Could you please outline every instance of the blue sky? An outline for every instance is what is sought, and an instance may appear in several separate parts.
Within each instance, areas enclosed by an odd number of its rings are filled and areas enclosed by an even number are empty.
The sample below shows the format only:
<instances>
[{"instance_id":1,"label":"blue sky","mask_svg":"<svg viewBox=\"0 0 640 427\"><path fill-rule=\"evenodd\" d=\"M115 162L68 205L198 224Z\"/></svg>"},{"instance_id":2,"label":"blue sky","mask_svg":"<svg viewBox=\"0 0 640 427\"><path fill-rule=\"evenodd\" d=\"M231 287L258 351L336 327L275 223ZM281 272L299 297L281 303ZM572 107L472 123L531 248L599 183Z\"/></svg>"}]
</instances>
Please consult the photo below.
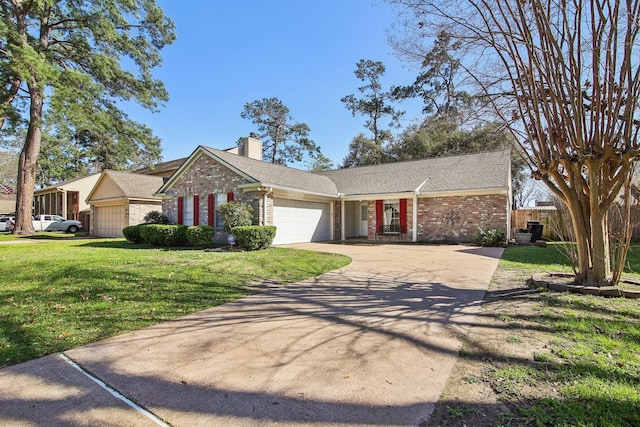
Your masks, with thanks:
<instances>
[{"instance_id":1,"label":"blue sky","mask_svg":"<svg viewBox=\"0 0 640 427\"><path fill-rule=\"evenodd\" d=\"M362 117L353 117L340 101L341 97L356 92L361 83L353 74L359 59L381 60L388 69L382 82L385 87L410 83L417 73L397 58L388 43L386 33L396 18L390 6L377 0L194 0L187 2L172 0L157 0L159 4L176 24L177 42L163 50L164 63L153 75L165 82L171 99L159 113L150 113L138 108L128 110L132 118L146 124L162 139L163 159L169 160L189 155L199 144L220 148L232 147L239 138L256 130L251 121L240 117L244 104L267 97L278 97L287 106L296 121L307 123L311 129L310 137L321 147L323 153L338 165L347 153L350 140L364 129ZM409 119L419 113L419 103L402 104Z\"/></svg>"}]
</instances>

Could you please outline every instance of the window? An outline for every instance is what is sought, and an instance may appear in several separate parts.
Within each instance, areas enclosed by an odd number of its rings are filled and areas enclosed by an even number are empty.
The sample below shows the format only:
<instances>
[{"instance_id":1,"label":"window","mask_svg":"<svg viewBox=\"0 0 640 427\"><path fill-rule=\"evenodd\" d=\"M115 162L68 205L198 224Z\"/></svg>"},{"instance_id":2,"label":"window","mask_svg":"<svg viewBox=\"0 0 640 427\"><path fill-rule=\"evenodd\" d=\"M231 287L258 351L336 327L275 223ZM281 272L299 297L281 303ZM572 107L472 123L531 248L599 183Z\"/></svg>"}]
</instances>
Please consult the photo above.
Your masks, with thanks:
<instances>
[{"instance_id":1,"label":"window","mask_svg":"<svg viewBox=\"0 0 640 427\"><path fill-rule=\"evenodd\" d=\"M223 215L220 215L218 211L218 207L222 204L227 203L228 197L226 193L223 193L219 194L215 194L215 208L216 212L215 217L215 227L218 228L224 228L224 220L222 216Z\"/></svg>"},{"instance_id":2,"label":"window","mask_svg":"<svg viewBox=\"0 0 640 427\"><path fill-rule=\"evenodd\" d=\"M398 201L384 201L383 217L384 225L400 225L400 215L399 208L400 210L400 205Z\"/></svg>"},{"instance_id":3,"label":"window","mask_svg":"<svg viewBox=\"0 0 640 427\"><path fill-rule=\"evenodd\" d=\"M366 205L361 205L361 221L367 221L368 219L368 206Z\"/></svg>"},{"instance_id":4,"label":"window","mask_svg":"<svg viewBox=\"0 0 640 427\"><path fill-rule=\"evenodd\" d=\"M194 225L194 200L193 196L188 196L184 198L183 209L183 224L191 226Z\"/></svg>"}]
</instances>

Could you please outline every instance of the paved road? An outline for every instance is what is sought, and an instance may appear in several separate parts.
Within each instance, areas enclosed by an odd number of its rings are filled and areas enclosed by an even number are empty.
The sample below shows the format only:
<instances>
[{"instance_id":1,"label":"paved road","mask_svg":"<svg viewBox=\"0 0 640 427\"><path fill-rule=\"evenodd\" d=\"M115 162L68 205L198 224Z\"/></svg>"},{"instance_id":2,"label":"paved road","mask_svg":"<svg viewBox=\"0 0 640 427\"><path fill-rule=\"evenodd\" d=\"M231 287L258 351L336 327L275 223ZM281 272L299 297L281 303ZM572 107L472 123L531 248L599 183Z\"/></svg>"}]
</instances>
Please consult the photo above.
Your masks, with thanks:
<instances>
[{"instance_id":1,"label":"paved road","mask_svg":"<svg viewBox=\"0 0 640 427\"><path fill-rule=\"evenodd\" d=\"M314 424L325 426L416 426L429 417L454 364L461 344L459 338L469 323L477 321L474 315L497 265L501 249L458 246L293 244L293 247L347 254L354 260L348 267L287 287L269 287L262 293L178 319L65 352L68 359L159 418L155 420L107 391L57 354L0 370L0 425L156 425L163 422L175 426L297 426Z\"/></svg>"}]
</instances>

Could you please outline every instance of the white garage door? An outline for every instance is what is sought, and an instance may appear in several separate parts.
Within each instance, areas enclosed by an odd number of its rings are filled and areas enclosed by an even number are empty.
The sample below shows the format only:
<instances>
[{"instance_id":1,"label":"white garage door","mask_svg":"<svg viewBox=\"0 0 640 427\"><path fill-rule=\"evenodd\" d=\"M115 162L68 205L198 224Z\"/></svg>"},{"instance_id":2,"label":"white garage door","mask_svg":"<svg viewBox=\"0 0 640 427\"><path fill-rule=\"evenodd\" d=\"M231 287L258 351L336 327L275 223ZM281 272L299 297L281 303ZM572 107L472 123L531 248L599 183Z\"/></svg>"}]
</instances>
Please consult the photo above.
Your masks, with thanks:
<instances>
[{"instance_id":1,"label":"white garage door","mask_svg":"<svg viewBox=\"0 0 640 427\"><path fill-rule=\"evenodd\" d=\"M106 206L102 207L94 207L94 235L100 237L123 237L122 231L125 221L125 210L124 206Z\"/></svg>"},{"instance_id":2,"label":"white garage door","mask_svg":"<svg viewBox=\"0 0 640 427\"><path fill-rule=\"evenodd\" d=\"M274 221L274 225L277 227L276 234L273 244L301 243L315 241L326 241L331 239L330 214L330 207L329 203L301 201L275 198L273 211Z\"/></svg>"}]
</instances>

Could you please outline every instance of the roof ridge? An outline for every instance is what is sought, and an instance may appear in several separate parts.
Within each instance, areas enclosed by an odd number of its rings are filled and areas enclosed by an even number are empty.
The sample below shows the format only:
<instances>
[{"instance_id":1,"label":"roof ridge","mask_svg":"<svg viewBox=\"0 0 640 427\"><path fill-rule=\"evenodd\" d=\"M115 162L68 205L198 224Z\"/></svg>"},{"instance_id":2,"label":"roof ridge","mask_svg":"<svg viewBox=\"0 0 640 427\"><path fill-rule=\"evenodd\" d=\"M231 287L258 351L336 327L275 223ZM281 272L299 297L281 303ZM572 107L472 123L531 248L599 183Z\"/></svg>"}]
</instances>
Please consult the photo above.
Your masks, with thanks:
<instances>
[{"instance_id":1,"label":"roof ridge","mask_svg":"<svg viewBox=\"0 0 640 427\"><path fill-rule=\"evenodd\" d=\"M466 157L476 155L498 153L507 151L511 151L511 148L504 148L502 149L495 149L484 151L478 151L466 153L452 154L445 155L439 156L427 157L419 159L415 159L399 160L390 162L343 168L334 169L322 171L314 172L310 172L313 173L320 174L328 172L339 171L347 169L360 169L365 168L378 167L388 165L392 165L413 163L422 162L430 160L451 158L458 157Z\"/></svg>"}]
</instances>

